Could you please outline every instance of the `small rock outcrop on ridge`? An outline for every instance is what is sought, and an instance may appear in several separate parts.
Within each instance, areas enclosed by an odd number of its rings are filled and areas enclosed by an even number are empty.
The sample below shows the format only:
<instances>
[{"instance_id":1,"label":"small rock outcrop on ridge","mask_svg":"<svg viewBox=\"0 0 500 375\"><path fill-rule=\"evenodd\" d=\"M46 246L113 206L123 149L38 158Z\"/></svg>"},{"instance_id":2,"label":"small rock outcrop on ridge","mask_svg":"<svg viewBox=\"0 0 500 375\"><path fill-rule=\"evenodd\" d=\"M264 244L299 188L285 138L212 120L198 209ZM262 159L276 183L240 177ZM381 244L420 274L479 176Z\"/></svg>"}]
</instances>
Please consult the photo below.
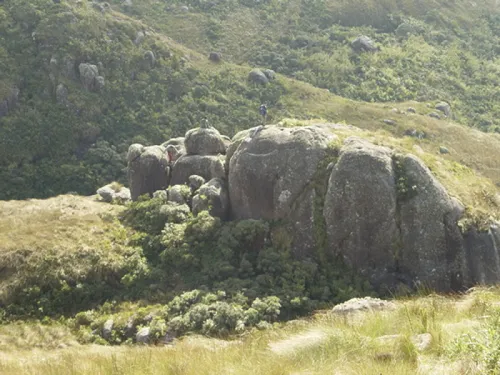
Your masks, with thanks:
<instances>
[{"instance_id":1,"label":"small rock outcrop on ridge","mask_svg":"<svg viewBox=\"0 0 500 375\"><path fill-rule=\"evenodd\" d=\"M410 154L401 154L358 137L349 137L343 143L335 133L342 125L322 124L300 127L261 126L240 132L229 141L212 127L206 126L188 131L184 138L174 138L159 146L131 145L128 154L131 196L134 201L143 193L166 198L165 217L180 221L190 213L197 215L202 211L225 220L259 219L278 223L287 236L290 253L295 260L304 261L322 256L325 261L340 261L382 293L403 288L415 288L424 285L438 291L460 290L475 283L495 283L500 281L500 228L493 222L487 232L470 229L463 235L458 224L464 215L464 208L460 202L450 196L420 159Z\"/></svg>"}]
</instances>

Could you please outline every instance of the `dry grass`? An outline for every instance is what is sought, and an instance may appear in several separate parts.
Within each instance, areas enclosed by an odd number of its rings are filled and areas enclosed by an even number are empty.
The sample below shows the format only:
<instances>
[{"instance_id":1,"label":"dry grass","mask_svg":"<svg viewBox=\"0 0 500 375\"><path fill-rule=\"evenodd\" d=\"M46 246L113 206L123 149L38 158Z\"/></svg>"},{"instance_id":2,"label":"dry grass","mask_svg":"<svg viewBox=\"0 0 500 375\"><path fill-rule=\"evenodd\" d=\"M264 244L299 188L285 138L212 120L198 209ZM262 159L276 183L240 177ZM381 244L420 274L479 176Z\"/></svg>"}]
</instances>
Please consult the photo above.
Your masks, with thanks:
<instances>
[{"instance_id":1,"label":"dry grass","mask_svg":"<svg viewBox=\"0 0 500 375\"><path fill-rule=\"evenodd\" d=\"M86 244L81 240L89 240L88 245L100 242L105 232L106 222L102 220L111 215L115 215L122 207L98 202L93 197L85 197L66 195L43 200L9 201L0 201L0 253L4 253L14 249L24 248L28 249L32 248L41 249L54 246L63 247L69 250L76 249Z\"/></svg>"},{"instance_id":2,"label":"dry grass","mask_svg":"<svg viewBox=\"0 0 500 375\"><path fill-rule=\"evenodd\" d=\"M266 331L255 331L245 334L233 341L226 341L195 336L187 337L175 342L173 346L143 347L64 346L75 345L59 325L53 328L31 325L21 329L19 325L0 329L0 338L7 332L12 334L9 351L0 352L0 373L5 375L42 374L47 375L86 374L101 375L116 374L153 375L184 374L188 375L219 374L265 375L302 374L376 375L383 374L437 374L450 375L481 374L480 364L475 363L468 357L456 358L451 356L448 348L459 335L476 331L486 316L500 312L500 289L478 289L462 296L432 296L396 301L397 309L390 311L370 312L350 317L340 316L324 311L307 320L293 321ZM34 339L37 335L47 337L53 334L61 349L49 350L55 346L47 346L43 349L26 350L26 343L47 343L46 339ZM421 333L430 333L433 339L429 347L419 352L412 342L411 337ZM381 336L395 334L400 336L381 339Z\"/></svg>"}]
</instances>

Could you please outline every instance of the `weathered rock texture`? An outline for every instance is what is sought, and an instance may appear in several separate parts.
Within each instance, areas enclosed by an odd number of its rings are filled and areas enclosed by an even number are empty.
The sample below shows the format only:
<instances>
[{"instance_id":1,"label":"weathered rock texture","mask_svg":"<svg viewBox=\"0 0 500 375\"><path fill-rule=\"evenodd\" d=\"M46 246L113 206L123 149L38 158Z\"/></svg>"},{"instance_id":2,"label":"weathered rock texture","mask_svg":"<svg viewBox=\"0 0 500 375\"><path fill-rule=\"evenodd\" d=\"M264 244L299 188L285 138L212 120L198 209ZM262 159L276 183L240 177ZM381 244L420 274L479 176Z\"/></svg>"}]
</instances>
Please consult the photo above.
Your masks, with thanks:
<instances>
[{"instance_id":1,"label":"weathered rock texture","mask_svg":"<svg viewBox=\"0 0 500 375\"><path fill-rule=\"evenodd\" d=\"M169 170L169 161L164 147L160 146L155 146L145 147L139 144L134 144L130 146L127 157L128 163L128 177L132 200L136 200L140 195L147 194L152 195L155 191L165 189L169 184L170 171Z\"/></svg>"},{"instance_id":2,"label":"weathered rock texture","mask_svg":"<svg viewBox=\"0 0 500 375\"><path fill-rule=\"evenodd\" d=\"M319 164L326 158L328 146L337 137L327 129L315 126L292 128L284 128L269 126L258 131L254 129L247 138L243 139L229 160L229 192L233 219L263 219L270 220L287 219L295 236L293 243L293 252L299 257L306 256L314 246L314 201L316 193L313 185Z\"/></svg>"},{"instance_id":3,"label":"weathered rock texture","mask_svg":"<svg viewBox=\"0 0 500 375\"><path fill-rule=\"evenodd\" d=\"M376 282L384 277L394 262L394 255L399 235L396 219L397 202L395 173L393 168L392 155L389 149L374 145L357 137L347 140L341 151L340 157L333 169L330 176L324 209L324 214L327 230L329 249L336 255L341 254L350 266L354 267L371 280Z\"/></svg>"},{"instance_id":4,"label":"weathered rock texture","mask_svg":"<svg viewBox=\"0 0 500 375\"><path fill-rule=\"evenodd\" d=\"M167 216L176 220L205 210L223 219L260 219L273 221L281 232L272 232L271 237L276 239L277 233L285 233L286 243L295 259L302 261L309 259L337 262L361 276L380 292L424 286L440 291L458 290L476 283L491 284L500 282L500 231L498 223L493 223L487 232L471 229L463 236L458 224L464 213L462 205L449 195L424 164L416 156L396 154L393 150L373 144L358 137L347 138L342 145L335 133L340 125L318 124L313 126L289 128L274 126L261 126L240 132L229 142L212 127L191 130L182 138L172 139L160 146L131 145L128 155L130 190L134 201L140 195L166 189L170 185L168 192Z\"/></svg>"}]
</instances>

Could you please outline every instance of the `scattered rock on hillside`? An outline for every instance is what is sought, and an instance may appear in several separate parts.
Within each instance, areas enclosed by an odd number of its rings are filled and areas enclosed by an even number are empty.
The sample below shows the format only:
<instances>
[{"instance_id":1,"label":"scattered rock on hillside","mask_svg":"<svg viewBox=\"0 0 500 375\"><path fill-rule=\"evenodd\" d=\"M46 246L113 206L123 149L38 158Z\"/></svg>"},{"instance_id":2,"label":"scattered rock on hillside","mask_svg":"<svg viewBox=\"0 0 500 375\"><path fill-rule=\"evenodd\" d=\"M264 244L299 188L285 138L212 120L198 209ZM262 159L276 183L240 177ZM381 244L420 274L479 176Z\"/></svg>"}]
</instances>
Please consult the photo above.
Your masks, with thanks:
<instances>
[{"instance_id":1,"label":"scattered rock on hillside","mask_svg":"<svg viewBox=\"0 0 500 375\"><path fill-rule=\"evenodd\" d=\"M226 219L228 215L229 203L229 196L226 182L220 178L216 178L211 180L207 183L201 186L197 194L193 197L192 206L193 215L197 215L202 211L209 210L210 215L223 219Z\"/></svg>"},{"instance_id":2,"label":"scattered rock on hillside","mask_svg":"<svg viewBox=\"0 0 500 375\"><path fill-rule=\"evenodd\" d=\"M179 9L180 11L185 13L189 12L190 8L189 10L189 7L184 5L185 6L180 6Z\"/></svg>"},{"instance_id":3,"label":"scattered rock on hillside","mask_svg":"<svg viewBox=\"0 0 500 375\"><path fill-rule=\"evenodd\" d=\"M435 107L435 109L441 111L447 117L451 117L451 105L445 102L439 102Z\"/></svg>"},{"instance_id":4,"label":"scattered rock on hillside","mask_svg":"<svg viewBox=\"0 0 500 375\"><path fill-rule=\"evenodd\" d=\"M263 71L263 72L267 79L270 81L274 80L276 78L276 74L273 70L269 69L267 69Z\"/></svg>"},{"instance_id":5,"label":"scattered rock on hillside","mask_svg":"<svg viewBox=\"0 0 500 375\"><path fill-rule=\"evenodd\" d=\"M131 200L131 196L130 191L128 188L122 186L116 185L112 183L102 187L97 190L97 193L104 202L111 203L115 201L120 201L118 202L124 203Z\"/></svg>"},{"instance_id":6,"label":"scattered rock on hillside","mask_svg":"<svg viewBox=\"0 0 500 375\"><path fill-rule=\"evenodd\" d=\"M136 337L136 342L139 343L144 344L148 344L150 341L150 328L148 327L143 327L137 332Z\"/></svg>"},{"instance_id":7,"label":"scattered rock on hillside","mask_svg":"<svg viewBox=\"0 0 500 375\"><path fill-rule=\"evenodd\" d=\"M188 155L211 155L226 154L226 146L219 132L213 128L196 128L188 131L185 136L185 147Z\"/></svg>"},{"instance_id":8,"label":"scattered rock on hillside","mask_svg":"<svg viewBox=\"0 0 500 375\"><path fill-rule=\"evenodd\" d=\"M154 53L152 52L154 51L146 51L143 56L144 57L144 61L147 69L151 69L155 66L156 62L156 58Z\"/></svg>"},{"instance_id":9,"label":"scattered rock on hillside","mask_svg":"<svg viewBox=\"0 0 500 375\"><path fill-rule=\"evenodd\" d=\"M315 245L313 212L314 208L315 190L310 183L316 176L318 165L327 156L328 144L337 138L327 127L315 126L288 128L268 126L257 132L255 128L246 133L239 134L238 138L248 134L248 137L237 140L238 146L229 157L229 188L233 219L254 219L275 220L284 219L288 221L291 233L294 233L293 253L299 258L310 254Z\"/></svg>"},{"instance_id":10,"label":"scattered rock on hillside","mask_svg":"<svg viewBox=\"0 0 500 375\"><path fill-rule=\"evenodd\" d=\"M91 91L99 91L104 85L104 78L99 75L98 67L95 65L85 63L81 63L79 66L80 77L82 84L86 90Z\"/></svg>"},{"instance_id":11,"label":"scattered rock on hillside","mask_svg":"<svg viewBox=\"0 0 500 375\"><path fill-rule=\"evenodd\" d=\"M382 300L377 298L367 297L363 298L355 298L341 304L335 306L332 310L333 313L343 315L351 314L361 312L374 311L393 310L396 308L396 304L394 302Z\"/></svg>"},{"instance_id":12,"label":"scattered rock on hillside","mask_svg":"<svg viewBox=\"0 0 500 375\"><path fill-rule=\"evenodd\" d=\"M404 133L404 135L415 138L419 139L423 139L426 138L426 133L422 131L415 129L407 129Z\"/></svg>"},{"instance_id":13,"label":"scattered rock on hillside","mask_svg":"<svg viewBox=\"0 0 500 375\"><path fill-rule=\"evenodd\" d=\"M249 73L248 77L249 81L260 84L265 84L269 83L269 79L267 77L264 72L263 72L259 69L254 69Z\"/></svg>"},{"instance_id":14,"label":"scattered rock on hillside","mask_svg":"<svg viewBox=\"0 0 500 375\"><path fill-rule=\"evenodd\" d=\"M209 60L217 63L221 61L222 60L222 56L221 53L217 52L211 52L209 55Z\"/></svg>"},{"instance_id":15,"label":"scattered rock on hillside","mask_svg":"<svg viewBox=\"0 0 500 375\"><path fill-rule=\"evenodd\" d=\"M444 146L440 146L439 150L441 154L449 154L449 150L445 147Z\"/></svg>"},{"instance_id":16,"label":"scattered rock on hillside","mask_svg":"<svg viewBox=\"0 0 500 375\"><path fill-rule=\"evenodd\" d=\"M130 146L127 157L128 163L128 176L132 199L135 200L141 195L146 194L152 195L157 190L165 189L168 185L170 175L169 168L169 161L164 147L160 146L155 146L145 147L139 144L134 144Z\"/></svg>"},{"instance_id":17,"label":"scattered rock on hillside","mask_svg":"<svg viewBox=\"0 0 500 375\"><path fill-rule=\"evenodd\" d=\"M333 254L341 256L349 265L377 286L388 273L387 267L393 265L393 245L397 242L399 233L396 221L397 200L396 189L396 175L393 168L392 151L387 148L374 145L369 142L359 138L352 137L347 140L341 150L339 159L331 172L324 207L324 214L328 239L328 247ZM363 185L363 189L358 188Z\"/></svg>"},{"instance_id":18,"label":"scattered rock on hillside","mask_svg":"<svg viewBox=\"0 0 500 375\"><path fill-rule=\"evenodd\" d=\"M353 42L352 40L351 47L357 52L373 52L378 51L378 49L372 39L367 36L363 35L356 38Z\"/></svg>"},{"instance_id":19,"label":"scattered rock on hillside","mask_svg":"<svg viewBox=\"0 0 500 375\"><path fill-rule=\"evenodd\" d=\"M69 104L68 97L68 90L65 85L61 83L61 84L58 85L56 89L56 99L57 103L63 105L67 105Z\"/></svg>"},{"instance_id":20,"label":"scattered rock on hillside","mask_svg":"<svg viewBox=\"0 0 500 375\"><path fill-rule=\"evenodd\" d=\"M136 46L140 45L144 40L145 39L145 35L144 32L140 31L138 31L135 38L134 43Z\"/></svg>"},{"instance_id":21,"label":"scattered rock on hillside","mask_svg":"<svg viewBox=\"0 0 500 375\"><path fill-rule=\"evenodd\" d=\"M438 113L434 112L432 112L428 114L428 116L433 118L440 119L441 119L441 117Z\"/></svg>"},{"instance_id":22,"label":"scattered rock on hillside","mask_svg":"<svg viewBox=\"0 0 500 375\"><path fill-rule=\"evenodd\" d=\"M393 126L396 125L396 121L391 119L384 119L383 121L385 124Z\"/></svg>"},{"instance_id":23,"label":"scattered rock on hillside","mask_svg":"<svg viewBox=\"0 0 500 375\"><path fill-rule=\"evenodd\" d=\"M102 336L105 340L109 340L111 337L114 324L114 323L113 319L108 319L104 324L102 330Z\"/></svg>"},{"instance_id":24,"label":"scattered rock on hillside","mask_svg":"<svg viewBox=\"0 0 500 375\"><path fill-rule=\"evenodd\" d=\"M408 107L407 110L408 113L411 113L416 114L417 112L415 108L413 107Z\"/></svg>"}]
</instances>

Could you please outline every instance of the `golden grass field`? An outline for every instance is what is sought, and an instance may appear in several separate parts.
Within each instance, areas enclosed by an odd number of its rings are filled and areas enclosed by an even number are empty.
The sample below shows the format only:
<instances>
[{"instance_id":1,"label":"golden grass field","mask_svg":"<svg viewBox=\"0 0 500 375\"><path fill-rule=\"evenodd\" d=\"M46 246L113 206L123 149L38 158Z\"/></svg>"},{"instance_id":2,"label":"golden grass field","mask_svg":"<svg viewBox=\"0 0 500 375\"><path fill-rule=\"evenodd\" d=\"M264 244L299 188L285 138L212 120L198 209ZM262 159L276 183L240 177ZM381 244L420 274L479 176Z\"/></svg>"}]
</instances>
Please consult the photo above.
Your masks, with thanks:
<instances>
[{"instance_id":1,"label":"golden grass field","mask_svg":"<svg viewBox=\"0 0 500 375\"><path fill-rule=\"evenodd\" d=\"M478 288L459 296L443 296L433 295L395 301L395 310L371 311L342 317L329 311L320 311L310 318L279 324L268 330L247 332L228 341L198 336L188 336L176 341L172 345L151 347L139 346L114 346L79 345L67 329L57 324L47 325L23 323L0 326L0 373L4 375L42 374L47 375L110 375L114 374L155 375L185 374L190 375L214 374L291 375L335 374L339 375L422 374L450 375L495 374L499 372L488 372L483 359L490 355L497 359L495 370L499 371L498 356L500 352L499 341L484 341L484 352L457 352L457 340L473 337L482 338L491 325L491 321L500 315L500 289ZM420 348L414 337L426 333L432 337L429 346Z\"/></svg>"}]
</instances>

